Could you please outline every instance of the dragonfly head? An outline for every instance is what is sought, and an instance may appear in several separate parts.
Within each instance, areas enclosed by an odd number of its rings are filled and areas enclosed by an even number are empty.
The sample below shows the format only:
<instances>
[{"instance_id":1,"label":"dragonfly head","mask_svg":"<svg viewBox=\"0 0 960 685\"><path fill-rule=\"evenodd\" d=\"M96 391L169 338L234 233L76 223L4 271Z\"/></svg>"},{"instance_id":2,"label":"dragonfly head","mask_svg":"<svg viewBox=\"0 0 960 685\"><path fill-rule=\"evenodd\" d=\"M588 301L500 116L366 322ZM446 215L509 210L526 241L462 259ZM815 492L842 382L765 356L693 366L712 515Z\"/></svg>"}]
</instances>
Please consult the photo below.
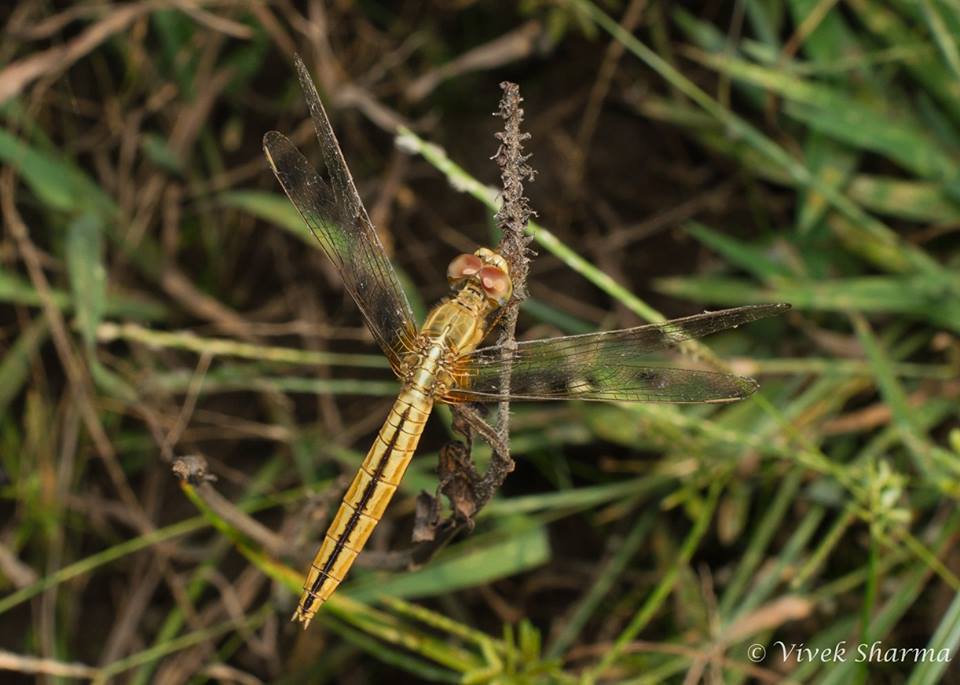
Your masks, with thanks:
<instances>
[{"instance_id":1,"label":"dragonfly head","mask_svg":"<svg viewBox=\"0 0 960 685\"><path fill-rule=\"evenodd\" d=\"M466 283L475 283L486 297L490 301L500 307L504 306L509 300L512 294L512 283L509 276L509 269L505 259L497 253L485 247L481 247L472 254L461 254L452 261L448 267L448 280L453 288L463 287Z\"/></svg>"}]
</instances>

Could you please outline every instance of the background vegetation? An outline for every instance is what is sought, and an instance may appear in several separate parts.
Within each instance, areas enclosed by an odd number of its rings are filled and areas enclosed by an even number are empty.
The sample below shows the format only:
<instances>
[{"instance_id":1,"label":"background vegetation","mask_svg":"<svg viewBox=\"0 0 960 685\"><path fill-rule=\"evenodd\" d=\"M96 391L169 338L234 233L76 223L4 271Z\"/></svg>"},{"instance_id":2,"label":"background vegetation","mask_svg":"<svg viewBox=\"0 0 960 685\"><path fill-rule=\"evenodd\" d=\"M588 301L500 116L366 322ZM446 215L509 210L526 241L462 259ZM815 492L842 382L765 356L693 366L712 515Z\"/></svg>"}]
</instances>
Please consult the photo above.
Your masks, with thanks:
<instances>
[{"instance_id":1,"label":"background vegetation","mask_svg":"<svg viewBox=\"0 0 960 685\"><path fill-rule=\"evenodd\" d=\"M0 367L0 664L5 682L86 678L124 682L706 682L931 683L959 680L949 663L786 660L775 644L958 648L959 632L960 334L960 8L949 0L741 0L734 2L359 2L261 3L179 0L71 4L30 0L7 6L0 49L0 209L2 213ZM763 384L755 398L730 406L515 405L512 441L519 467L471 533L416 571L357 571L306 634L288 622L302 571L344 482L365 452L397 388L337 277L280 193L259 148L265 130L284 130L316 161L317 151L290 61L296 51L313 70L362 194L420 311L444 294L444 266L453 255L496 240L483 184L495 183L498 82L520 83L538 176L527 189L540 227L520 332L531 337L623 326L725 306L788 300L794 312L708 339L703 348ZM411 472L371 546L380 551L408 547L415 494L435 487L436 450L451 437L447 412L432 421ZM173 459L204 455L217 484L182 488L170 472ZM766 646L767 658L752 663L750 644ZM399 123L414 131L395 145Z\"/></svg>"}]
</instances>

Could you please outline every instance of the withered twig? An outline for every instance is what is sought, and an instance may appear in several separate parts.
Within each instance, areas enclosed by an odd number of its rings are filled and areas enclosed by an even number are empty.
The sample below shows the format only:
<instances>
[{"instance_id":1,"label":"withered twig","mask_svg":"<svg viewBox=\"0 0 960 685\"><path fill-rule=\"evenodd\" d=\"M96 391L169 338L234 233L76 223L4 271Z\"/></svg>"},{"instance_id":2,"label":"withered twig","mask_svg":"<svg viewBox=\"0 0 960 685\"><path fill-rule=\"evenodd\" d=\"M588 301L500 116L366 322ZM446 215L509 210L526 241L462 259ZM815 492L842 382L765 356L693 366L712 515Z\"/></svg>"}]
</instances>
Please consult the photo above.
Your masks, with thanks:
<instances>
[{"instance_id":1,"label":"withered twig","mask_svg":"<svg viewBox=\"0 0 960 685\"><path fill-rule=\"evenodd\" d=\"M0 670L16 672L27 674L47 675L68 678L95 678L101 675L100 669L76 662L66 662L23 655L0 649Z\"/></svg>"},{"instance_id":2,"label":"withered twig","mask_svg":"<svg viewBox=\"0 0 960 685\"><path fill-rule=\"evenodd\" d=\"M523 181L534 179L535 171L526 163L531 155L523 153L523 143L531 134L520 132L523 119L522 99L517 85L505 81L500 85L504 92L497 115L505 120L504 131L497 134L500 146L494 158L500 167L503 190L503 204L497 215L497 223L503 234L498 250L507 262L513 284L513 294L499 323L500 332L497 342L504 354L511 354L516 348L515 333L520 304L528 295L526 286L532 237L526 234L526 226L533 212L523 192ZM487 471L476 485L478 511L489 501L514 467L514 463L509 453L509 400L498 404L497 442L492 444L494 453ZM507 365L500 381L501 392L510 394L510 371Z\"/></svg>"},{"instance_id":3,"label":"withered twig","mask_svg":"<svg viewBox=\"0 0 960 685\"><path fill-rule=\"evenodd\" d=\"M484 44L471 49L438 67L425 73L407 87L404 96L409 102L420 102L445 81L470 72L492 69L524 59L534 52L544 32L544 25L538 20L531 20L517 28Z\"/></svg>"},{"instance_id":4,"label":"withered twig","mask_svg":"<svg viewBox=\"0 0 960 685\"><path fill-rule=\"evenodd\" d=\"M209 509L272 556L279 558L287 556L306 563L313 558L313 549L306 547L292 549L285 540L268 529L220 494L212 485L218 478L208 470L206 459L198 455L188 455L175 460L171 470L178 479L189 484ZM356 563L358 567L392 570L404 569L424 563L453 539L464 526L449 519L437 525L434 536L428 541L403 550L392 552L374 552L369 550L362 552ZM332 492L343 488L332 488Z\"/></svg>"},{"instance_id":5,"label":"withered twig","mask_svg":"<svg viewBox=\"0 0 960 685\"><path fill-rule=\"evenodd\" d=\"M19 558L10 548L0 541L0 571L10 582L15 587L19 589L30 585L38 580L38 573L31 567L19 559Z\"/></svg>"},{"instance_id":6,"label":"withered twig","mask_svg":"<svg viewBox=\"0 0 960 685\"><path fill-rule=\"evenodd\" d=\"M456 406L453 426L454 430L469 438L469 431L474 431L478 434L496 451L502 453L509 453L509 443L503 439L499 428L495 428L489 424L481 413L474 405L465 404Z\"/></svg>"},{"instance_id":7,"label":"withered twig","mask_svg":"<svg viewBox=\"0 0 960 685\"><path fill-rule=\"evenodd\" d=\"M152 2L143 2L125 6L112 6L103 18L68 43L47 49L6 65L0 73L0 105L21 93L33 81L44 76L53 76L61 73L107 40L126 29L140 17L157 9L157 5Z\"/></svg>"},{"instance_id":8,"label":"withered twig","mask_svg":"<svg viewBox=\"0 0 960 685\"><path fill-rule=\"evenodd\" d=\"M454 521L451 517L438 524L436 529L432 531L434 537L430 540L420 541L406 549L384 552L365 550L357 557L356 565L363 568L383 570L408 570L423 565L444 548L463 531L472 527L469 523ZM431 502L436 500L430 496Z\"/></svg>"}]
</instances>

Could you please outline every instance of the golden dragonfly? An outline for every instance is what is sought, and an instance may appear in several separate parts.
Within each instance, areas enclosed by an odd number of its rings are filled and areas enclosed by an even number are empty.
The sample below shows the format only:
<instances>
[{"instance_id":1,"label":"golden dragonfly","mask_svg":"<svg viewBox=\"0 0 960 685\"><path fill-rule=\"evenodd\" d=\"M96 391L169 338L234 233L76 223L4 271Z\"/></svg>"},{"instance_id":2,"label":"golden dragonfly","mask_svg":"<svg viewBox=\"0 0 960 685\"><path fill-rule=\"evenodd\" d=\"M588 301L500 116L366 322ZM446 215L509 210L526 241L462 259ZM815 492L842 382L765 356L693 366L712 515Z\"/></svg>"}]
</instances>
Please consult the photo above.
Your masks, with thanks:
<instances>
[{"instance_id":1,"label":"golden dragonfly","mask_svg":"<svg viewBox=\"0 0 960 685\"><path fill-rule=\"evenodd\" d=\"M524 400L578 400L685 403L734 401L750 395L759 387L753 379L720 373L640 365L641 356L685 341L783 312L789 305L778 304L746 306L627 329L520 342L510 352L498 346L478 348L513 293L506 259L485 247L453 258L446 273L453 293L433 308L420 328L416 324L410 306L360 198L318 94L303 62L297 57L296 67L319 142L328 177L326 183L286 136L272 130L263 137L264 152L280 184L334 265L403 387L345 496L307 573L303 591L293 618L307 625L344 578L386 509L413 455L434 403L493 402Z\"/></svg>"}]
</instances>

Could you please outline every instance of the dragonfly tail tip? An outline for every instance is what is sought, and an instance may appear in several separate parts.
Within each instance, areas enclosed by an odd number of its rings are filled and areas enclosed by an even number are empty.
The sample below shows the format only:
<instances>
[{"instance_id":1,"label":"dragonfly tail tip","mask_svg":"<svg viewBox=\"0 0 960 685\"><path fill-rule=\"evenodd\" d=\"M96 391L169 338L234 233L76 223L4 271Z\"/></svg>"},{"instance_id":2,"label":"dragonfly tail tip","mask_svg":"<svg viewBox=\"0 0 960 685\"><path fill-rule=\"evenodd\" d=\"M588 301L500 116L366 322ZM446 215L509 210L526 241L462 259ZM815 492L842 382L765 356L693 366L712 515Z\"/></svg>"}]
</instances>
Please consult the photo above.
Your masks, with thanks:
<instances>
[{"instance_id":1,"label":"dragonfly tail tip","mask_svg":"<svg viewBox=\"0 0 960 685\"><path fill-rule=\"evenodd\" d=\"M291 618L291 622L299 622L303 624L303 629L306 630L311 622L313 617L308 615L302 611L301 607L298 606Z\"/></svg>"}]
</instances>

